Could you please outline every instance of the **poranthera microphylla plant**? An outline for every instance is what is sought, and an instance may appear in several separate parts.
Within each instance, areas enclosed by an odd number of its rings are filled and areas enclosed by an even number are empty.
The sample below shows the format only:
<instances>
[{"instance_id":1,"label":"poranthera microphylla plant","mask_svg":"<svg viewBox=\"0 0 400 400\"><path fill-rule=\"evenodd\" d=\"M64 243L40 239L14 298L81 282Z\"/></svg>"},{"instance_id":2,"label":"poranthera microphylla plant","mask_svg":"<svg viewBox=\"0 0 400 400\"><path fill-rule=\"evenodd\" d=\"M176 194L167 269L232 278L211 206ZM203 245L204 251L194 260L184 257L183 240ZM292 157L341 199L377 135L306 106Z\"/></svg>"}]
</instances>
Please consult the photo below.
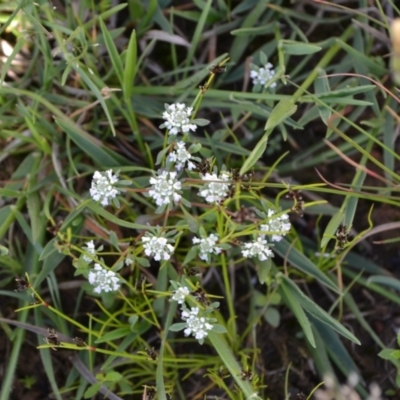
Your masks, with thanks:
<instances>
[{"instance_id":1,"label":"poranthera microphylla plant","mask_svg":"<svg viewBox=\"0 0 400 400\"><path fill-rule=\"evenodd\" d=\"M59 249L73 258L77 276L83 276L86 280L84 287L90 295L100 296L99 303L110 304L117 298L131 306L131 296L141 290L145 293L147 310L142 307L139 318L144 318L161 330L160 322L150 304L158 297L170 296L170 305L175 304L180 310L175 314L176 322L169 326L169 331L193 339L202 345L210 336L211 344L215 346L215 335L211 336L211 332L223 336L227 331L227 321L219 311L220 302L209 302L200 278L185 275L183 266L200 264L203 269L221 265L226 294L226 298L218 296L229 304L230 320L234 320L227 261L233 259L235 264L254 262L257 268L270 261L274 254L274 242L279 242L291 229L288 215L273 203L261 197L257 190L260 186L248 176L240 177L236 172L216 163L214 157L208 163L203 154L209 154L196 139L195 133L210 121L195 118L203 97L211 86L215 74L219 72L225 62L218 65L218 72L212 67L209 80L200 90L198 95L191 106L181 103L167 104L161 116L164 121L159 127L165 130L165 146L157 156L156 168L148 177L148 185L142 188L132 188L132 182L135 178L111 169L94 171L89 192L91 200L101 207L115 208L126 207L130 192L141 195L155 207L154 223L145 224L128 247L123 239L111 240L114 247L119 248L118 253L108 253L104 251L109 245L99 237L88 239L78 247L59 234L68 245L59 244ZM166 292L147 290L144 286L135 289L132 277L139 270L150 266L150 261L160 269L168 269L170 285ZM271 64L250 72L255 85L268 86L268 82L274 75ZM249 383L240 378L240 370L237 365L226 365L236 380L238 385L250 398L257 398ZM87 349L84 339L80 339L79 344L66 346L78 350ZM110 266L105 258L109 254L118 254L118 260ZM54 348L67 345L54 340L48 345ZM89 332L85 327L67 318L84 332ZM36 292L39 302L31 307L45 304ZM203 170L199 165L208 165Z\"/></svg>"}]
</instances>

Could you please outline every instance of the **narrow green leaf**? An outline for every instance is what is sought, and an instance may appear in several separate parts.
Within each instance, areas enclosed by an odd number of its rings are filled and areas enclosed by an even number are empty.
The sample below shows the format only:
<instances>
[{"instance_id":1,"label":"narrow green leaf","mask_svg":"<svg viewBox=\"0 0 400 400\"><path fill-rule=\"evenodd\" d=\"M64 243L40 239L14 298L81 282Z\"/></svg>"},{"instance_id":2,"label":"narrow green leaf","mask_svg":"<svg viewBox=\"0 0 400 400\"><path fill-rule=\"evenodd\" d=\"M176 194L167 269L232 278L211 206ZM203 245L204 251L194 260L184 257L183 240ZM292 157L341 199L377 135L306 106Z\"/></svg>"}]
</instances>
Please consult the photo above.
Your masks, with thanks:
<instances>
[{"instance_id":1,"label":"narrow green leaf","mask_svg":"<svg viewBox=\"0 0 400 400\"><path fill-rule=\"evenodd\" d=\"M124 82L123 77L123 68L121 58L115 45L114 41L109 32L102 19L99 19L100 26L104 39L107 50L109 54L110 59L122 88Z\"/></svg>"},{"instance_id":2,"label":"narrow green leaf","mask_svg":"<svg viewBox=\"0 0 400 400\"><path fill-rule=\"evenodd\" d=\"M330 357L336 365L345 376L349 376L351 372L356 372L358 376L360 376L359 371L352 358L343 344L338 335L338 334L316 318L310 315L310 319L314 327L319 333L321 337L324 341Z\"/></svg>"},{"instance_id":3,"label":"narrow green leaf","mask_svg":"<svg viewBox=\"0 0 400 400\"><path fill-rule=\"evenodd\" d=\"M343 336L357 344L361 344L357 338L346 328L335 319L304 294L292 280L282 273L278 273L278 277L285 281L293 297L298 305L302 307L306 310L316 318L329 326L334 330Z\"/></svg>"},{"instance_id":4,"label":"narrow green leaf","mask_svg":"<svg viewBox=\"0 0 400 400\"><path fill-rule=\"evenodd\" d=\"M259 160L264 153L266 149L268 139L268 135L264 133L264 135L257 144L251 153L245 161L242 166L240 170L240 175L243 175L252 168L255 163Z\"/></svg>"},{"instance_id":5,"label":"narrow green leaf","mask_svg":"<svg viewBox=\"0 0 400 400\"><path fill-rule=\"evenodd\" d=\"M280 43L285 53L289 55L304 55L316 53L322 49L322 47L315 45L307 43L292 41L286 40L282 40Z\"/></svg>"},{"instance_id":6,"label":"narrow green leaf","mask_svg":"<svg viewBox=\"0 0 400 400\"><path fill-rule=\"evenodd\" d=\"M124 98L127 103L130 99L133 93L134 84L134 80L136 75L137 69L137 51L136 32L134 29L131 34L127 50L125 56L125 65L123 79L123 83L122 85Z\"/></svg>"},{"instance_id":7,"label":"narrow green leaf","mask_svg":"<svg viewBox=\"0 0 400 400\"><path fill-rule=\"evenodd\" d=\"M95 341L96 344L103 343L115 340L124 337L130 333L131 331L130 327L126 327L122 328L119 328L112 331L108 332Z\"/></svg>"},{"instance_id":8,"label":"narrow green leaf","mask_svg":"<svg viewBox=\"0 0 400 400\"><path fill-rule=\"evenodd\" d=\"M146 230L150 229L148 225L143 225L129 222L125 220L119 218L112 214L96 203L90 200L89 200L82 204L82 205L93 211L95 213L102 216L104 218L120 226L126 227L128 228L142 230Z\"/></svg>"},{"instance_id":9,"label":"narrow green leaf","mask_svg":"<svg viewBox=\"0 0 400 400\"><path fill-rule=\"evenodd\" d=\"M285 259L287 259L289 263L309 276L315 278L335 292L339 292L337 286L321 271L318 268L311 260L298 250L294 247L287 241L284 239L279 242L275 244L273 250Z\"/></svg>"},{"instance_id":10,"label":"narrow green leaf","mask_svg":"<svg viewBox=\"0 0 400 400\"><path fill-rule=\"evenodd\" d=\"M321 248L324 248L330 240L334 238L337 231L344 218L344 212L341 208L331 219L328 224L323 234L323 236L321 242Z\"/></svg>"},{"instance_id":11,"label":"narrow green leaf","mask_svg":"<svg viewBox=\"0 0 400 400\"><path fill-rule=\"evenodd\" d=\"M284 121L296 112L297 108L292 98L285 98L280 101L274 108L271 113L266 123L265 127L265 131L269 132L276 126Z\"/></svg>"},{"instance_id":12,"label":"narrow green leaf","mask_svg":"<svg viewBox=\"0 0 400 400\"><path fill-rule=\"evenodd\" d=\"M75 65L74 68L79 75L80 75L82 79L96 97L99 102L101 105L107 118L110 128L113 134L113 136L116 136L115 128L113 123L113 119L112 119L106 103L104 98L100 91L93 81L92 81L87 73L82 69L80 65Z\"/></svg>"},{"instance_id":13,"label":"narrow green leaf","mask_svg":"<svg viewBox=\"0 0 400 400\"><path fill-rule=\"evenodd\" d=\"M322 94L331 92L330 91L329 81L326 76L326 72L325 71L321 69L319 72L319 77L314 81L314 85L315 93L317 97ZM331 112L328 108L320 104L317 105L319 112L320 116L324 123L327 125L332 113Z\"/></svg>"},{"instance_id":14,"label":"narrow green leaf","mask_svg":"<svg viewBox=\"0 0 400 400\"><path fill-rule=\"evenodd\" d=\"M26 42L26 38L23 36L21 36L13 47L13 50L11 54L7 57L6 58L6 62L2 65L1 72L0 81L0 85L3 85L4 79L13 61L17 54L19 54L22 48Z\"/></svg>"},{"instance_id":15,"label":"narrow green leaf","mask_svg":"<svg viewBox=\"0 0 400 400\"><path fill-rule=\"evenodd\" d=\"M233 36L237 36L262 35L273 32L274 29L276 25L276 22L272 22L262 26L254 27L242 28L233 30L229 33Z\"/></svg>"},{"instance_id":16,"label":"narrow green leaf","mask_svg":"<svg viewBox=\"0 0 400 400\"><path fill-rule=\"evenodd\" d=\"M178 332L186 328L187 326L187 324L185 323L175 323L169 327L169 331L176 332Z\"/></svg>"},{"instance_id":17,"label":"narrow green leaf","mask_svg":"<svg viewBox=\"0 0 400 400\"><path fill-rule=\"evenodd\" d=\"M161 339L162 337L161 343L157 365L156 374L156 383L158 399L161 400L167 400L167 397L165 387L164 378L165 374L164 367L164 351L166 344L168 333L170 327L176 311L177 307L177 302L169 302L169 309L167 315L165 319L164 329L161 333Z\"/></svg>"},{"instance_id":18,"label":"narrow green leaf","mask_svg":"<svg viewBox=\"0 0 400 400\"><path fill-rule=\"evenodd\" d=\"M337 43L360 64L365 66L374 74L381 76L387 73L386 68L382 65L378 64L375 60L377 58L367 56L367 55L357 50L353 47L346 43L340 39L336 39Z\"/></svg>"},{"instance_id":19,"label":"narrow green leaf","mask_svg":"<svg viewBox=\"0 0 400 400\"><path fill-rule=\"evenodd\" d=\"M68 124L63 120L55 118L55 121L72 140L87 154L99 165L105 168L110 167L116 167L122 165L119 161L104 150L103 144L97 139L93 137L86 132L75 124Z\"/></svg>"},{"instance_id":20,"label":"narrow green leaf","mask_svg":"<svg viewBox=\"0 0 400 400\"><path fill-rule=\"evenodd\" d=\"M367 280L367 284L372 283L373 283L385 286L396 290L400 292L400 281L394 277L390 276L379 276L373 275L375 276L370 276Z\"/></svg>"},{"instance_id":21,"label":"narrow green leaf","mask_svg":"<svg viewBox=\"0 0 400 400\"><path fill-rule=\"evenodd\" d=\"M98 382L92 385L85 391L84 396L85 399L91 398L95 396L99 391L102 384L101 382Z\"/></svg>"},{"instance_id":22,"label":"narrow green leaf","mask_svg":"<svg viewBox=\"0 0 400 400\"><path fill-rule=\"evenodd\" d=\"M249 382L241 379L240 373L242 369L232 353L231 349L225 341L224 336L211 330L208 335L208 337L212 344L215 350L230 373L236 384L242 391L246 399L260 400L255 391Z\"/></svg>"},{"instance_id":23,"label":"narrow green leaf","mask_svg":"<svg viewBox=\"0 0 400 400\"><path fill-rule=\"evenodd\" d=\"M377 87L374 85L362 85L360 86L351 86L335 90L323 91L315 94L318 98L323 99L329 99L337 97L342 97L340 98L349 97L358 94L362 94L375 89ZM307 98L310 96L306 95L302 98ZM320 78L316 80L322 79L322 73ZM324 78L327 79L327 77Z\"/></svg>"},{"instance_id":24,"label":"narrow green leaf","mask_svg":"<svg viewBox=\"0 0 400 400\"><path fill-rule=\"evenodd\" d=\"M311 325L304 311L300 305L297 300L293 295L290 286L284 281L282 281L278 289L283 299L291 310L295 316L303 330L303 331L311 346L315 348L316 347L314 337L312 330Z\"/></svg>"},{"instance_id":25,"label":"narrow green leaf","mask_svg":"<svg viewBox=\"0 0 400 400\"><path fill-rule=\"evenodd\" d=\"M198 44L201 38L202 33L204 32L206 21L211 9L212 0L207 0L200 17L196 26L195 31L191 40L191 46L190 46L188 54L186 58L186 62L188 66L192 64L193 59L195 52L198 47Z\"/></svg>"},{"instance_id":26,"label":"narrow green leaf","mask_svg":"<svg viewBox=\"0 0 400 400\"><path fill-rule=\"evenodd\" d=\"M316 348L311 347L306 341L307 347L318 372L320 376L325 376L328 374L333 377L337 381L334 369L329 359L327 351L326 344L316 328L313 325L313 332L316 344Z\"/></svg>"}]
</instances>

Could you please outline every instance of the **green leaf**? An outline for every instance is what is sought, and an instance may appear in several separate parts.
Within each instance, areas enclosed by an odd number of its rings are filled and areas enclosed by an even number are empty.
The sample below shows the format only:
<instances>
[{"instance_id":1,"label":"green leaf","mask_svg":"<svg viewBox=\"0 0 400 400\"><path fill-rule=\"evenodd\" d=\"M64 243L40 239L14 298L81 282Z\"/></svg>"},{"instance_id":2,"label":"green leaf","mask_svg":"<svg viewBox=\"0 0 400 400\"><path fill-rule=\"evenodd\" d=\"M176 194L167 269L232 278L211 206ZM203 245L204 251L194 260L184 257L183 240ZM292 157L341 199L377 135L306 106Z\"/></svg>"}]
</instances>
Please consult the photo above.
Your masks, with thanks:
<instances>
[{"instance_id":1,"label":"green leaf","mask_svg":"<svg viewBox=\"0 0 400 400\"><path fill-rule=\"evenodd\" d=\"M176 324L172 324L169 328L170 331L174 331L175 332L180 331L186 328L187 326L187 324L185 323L174 323Z\"/></svg>"},{"instance_id":2,"label":"green leaf","mask_svg":"<svg viewBox=\"0 0 400 400\"><path fill-rule=\"evenodd\" d=\"M8 255L9 251L8 248L2 245L0 245L0 256L3 256Z\"/></svg>"},{"instance_id":3,"label":"green leaf","mask_svg":"<svg viewBox=\"0 0 400 400\"><path fill-rule=\"evenodd\" d=\"M199 224L198 220L183 207L181 207L182 212L183 211L186 223L187 223L189 230L193 233L197 233L199 230Z\"/></svg>"},{"instance_id":4,"label":"green leaf","mask_svg":"<svg viewBox=\"0 0 400 400\"><path fill-rule=\"evenodd\" d=\"M276 243L273 249L276 252L285 259L287 259L289 263L309 276L313 277L318 280L325 285L336 292L339 292L337 286L321 271L318 268L312 261L288 242L284 239L277 243Z\"/></svg>"},{"instance_id":5,"label":"green leaf","mask_svg":"<svg viewBox=\"0 0 400 400\"><path fill-rule=\"evenodd\" d=\"M111 371L107 373L104 379L106 381L117 382L122 379L123 379L123 375L115 371Z\"/></svg>"},{"instance_id":6,"label":"green leaf","mask_svg":"<svg viewBox=\"0 0 400 400\"><path fill-rule=\"evenodd\" d=\"M137 53L136 32L134 29L131 34L131 35L125 57L125 66L123 78L123 92L124 98L127 103L130 99L133 93L134 84L134 80L137 72Z\"/></svg>"},{"instance_id":7,"label":"green leaf","mask_svg":"<svg viewBox=\"0 0 400 400\"><path fill-rule=\"evenodd\" d=\"M227 333L227 329L222 325L218 324L214 324L216 325L213 325L212 331L216 333L222 334Z\"/></svg>"},{"instance_id":8,"label":"green leaf","mask_svg":"<svg viewBox=\"0 0 400 400\"><path fill-rule=\"evenodd\" d=\"M90 398L96 395L99 391L102 384L102 382L97 382L91 386L85 391L84 396L85 399Z\"/></svg>"},{"instance_id":9,"label":"green leaf","mask_svg":"<svg viewBox=\"0 0 400 400\"><path fill-rule=\"evenodd\" d=\"M205 126L209 124L210 122L209 120L200 118L196 118L198 119L195 119L191 121L192 123L197 125L200 126Z\"/></svg>"},{"instance_id":10,"label":"green leaf","mask_svg":"<svg viewBox=\"0 0 400 400\"><path fill-rule=\"evenodd\" d=\"M257 263L257 273L259 281L262 284L266 282L270 272L272 263L272 259L270 258L265 261L261 261Z\"/></svg>"},{"instance_id":11,"label":"green leaf","mask_svg":"<svg viewBox=\"0 0 400 400\"><path fill-rule=\"evenodd\" d=\"M108 232L110 233L110 241L112 245L113 245L115 249L119 249L119 241L117 236L115 232L113 231Z\"/></svg>"},{"instance_id":12,"label":"green leaf","mask_svg":"<svg viewBox=\"0 0 400 400\"><path fill-rule=\"evenodd\" d=\"M227 343L223 335L218 334L212 331L208 331L208 337L218 355L222 362L228 370L235 381L236 385L241 389L244 395L243 398L247 399L258 400L262 400L257 394L254 389L248 381L242 380L240 375L241 367L235 358L230 347Z\"/></svg>"},{"instance_id":13,"label":"green leaf","mask_svg":"<svg viewBox=\"0 0 400 400\"><path fill-rule=\"evenodd\" d=\"M276 328L279 326L281 318L280 312L274 307L268 307L266 311L263 316L267 323L268 322L272 327Z\"/></svg>"},{"instance_id":14,"label":"green leaf","mask_svg":"<svg viewBox=\"0 0 400 400\"><path fill-rule=\"evenodd\" d=\"M196 258L198 252L198 248L193 246L192 246L189 251L188 251L182 264L182 266L184 266L188 264L191 261Z\"/></svg>"},{"instance_id":15,"label":"green leaf","mask_svg":"<svg viewBox=\"0 0 400 400\"><path fill-rule=\"evenodd\" d=\"M94 94L101 105L106 116L111 130L114 137L116 135L113 118L111 116L104 98L102 94L99 89L89 76L82 68L79 64L73 67L80 76L85 83L90 89L93 94Z\"/></svg>"},{"instance_id":16,"label":"green leaf","mask_svg":"<svg viewBox=\"0 0 400 400\"><path fill-rule=\"evenodd\" d=\"M376 88L376 85L363 85L354 87L350 86L336 90L322 91L315 94L318 98L324 100L338 98L348 98L354 95L359 94L363 94ZM311 99L310 96L306 95L303 98L303 100L309 98ZM317 81L321 79L320 77ZM327 79L327 77L324 78Z\"/></svg>"},{"instance_id":17,"label":"green leaf","mask_svg":"<svg viewBox=\"0 0 400 400\"><path fill-rule=\"evenodd\" d=\"M400 350L396 350L391 353L391 357L393 357L395 359L399 359L400 357Z\"/></svg>"},{"instance_id":18,"label":"green leaf","mask_svg":"<svg viewBox=\"0 0 400 400\"><path fill-rule=\"evenodd\" d=\"M306 43L287 40L282 40L279 44L283 49L286 54L293 55L304 55L316 53L322 49L322 47L315 45Z\"/></svg>"},{"instance_id":19,"label":"green leaf","mask_svg":"<svg viewBox=\"0 0 400 400\"><path fill-rule=\"evenodd\" d=\"M365 66L370 71L375 75L381 76L387 74L387 70L384 66L377 63L375 57L370 57L351 46L340 39L336 39L336 42L350 55L359 63Z\"/></svg>"},{"instance_id":20,"label":"green leaf","mask_svg":"<svg viewBox=\"0 0 400 400\"><path fill-rule=\"evenodd\" d=\"M314 81L314 85L315 93L317 96L321 94L328 93L330 92L329 80L326 76L326 72L325 71L321 69L319 72L319 78L318 78ZM332 113L331 112L328 108L320 104L317 105L322 121L327 125Z\"/></svg>"},{"instance_id":21,"label":"green leaf","mask_svg":"<svg viewBox=\"0 0 400 400\"><path fill-rule=\"evenodd\" d=\"M119 218L109 212L103 208L103 207L96 203L90 200L89 200L84 203L80 206L85 206L96 214L100 215L109 221L118 225L121 226L133 229L144 230L148 231L149 227L150 226L146 225L143 225L129 222L125 220Z\"/></svg>"},{"instance_id":22,"label":"green leaf","mask_svg":"<svg viewBox=\"0 0 400 400\"><path fill-rule=\"evenodd\" d=\"M291 288L285 281L281 281L280 285L278 289L283 299L291 310L295 316L303 330L303 331L311 346L315 348L316 347L314 337L312 330L311 325L304 311L300 305L295 297L293 296Z\"/></svg>"},{"instance_id":23,"label":"green leaf","mask_svg":"<svg viewBox=\"0 0 400 400\"><path fill-rule=\"evenodd\" d=\"M346 328L335 319L304 294L292 280L282 273L278 273L277 278L279 277L287 284L288 290L290 290L291 294L298 304L306 310L316 318L329 326L334 330L343 336L357 344L361 344L357 338Z\"/></svg>"},{"instance_id":24,"label":"green leaf","mask_svg":"<svg viewBox=\"0 0 400 400\"><path fill-rule=\"evenodd\" d=\"M243 175L252 168L255 163L259 160L264 153L266 149L268 139L268 135L264 133L264 135L261 139L243 164L240 170L240 175Z\"/></svg>"},{"instance_id":25,"label":"green leaf","mask_svg":"<svg viewBox=\"0 0 400 400\"><path fill-rule=\"evenodd\" d=\"M137 261L139 265L146 268L150 267L150 263L148 259L146 258L141 257L137 257L136 256L135 261Z\"/></svg>"},{"instance_id":26,"label":"green leaf","mask_svg":"<svg viewBox=\"0 0 400 400\"><path fill-rule=\"evenodd\" d=\"M328 243L330 240L334 238L337 231L344 218L344 213L342 209L340 209L331 219L328 224L323 234L323 235L320 248L324 248Z\"/></svg>"},{"instance_id":27,"label":"green leaf","mask_svg":"<svg viewBox=\"0 0 400 400\"><path fill-rule=\"evenodd\" d=\"M266 123L265 127L265 131L270 131L288 118L295 113L297 109L297 105L294 104L294 100L291 98L285 98L280 101L274 108L271 113Z\"/></svg>"},{"instance_id":28,"label":"green leaf","mask_svg":"<svg viewBox=\"0 0 400 400\"><path fill-rule=\"evenodd\" d=\"M378 353L378 356L386 360L392 360L394 358L392 354L394 350L395 349L386 348L388 349L383 349L382 351Z\"/></svg>"},{"instance_id":29,"label":"green leaf","mask_svg":"<svg viewBox=\"0 0 400 400\"><path fill-rule=\"evenodd\" d=\"M314 327L319 333L324 342L327 349L330 357L343 374L345 376L349 376L351 372L356 372L360 376L358 369L349 353L336 332L329 328L329 326L310 315L310 319Z\"/></svg>"},{"instance_id":30,"label":"green leaf","mask_svg":"<svg viewBox=\"0 0 400 400\"><path fill-rule=\"evenodd\" d=\"M96 340L95 343L97 344L107 342L111 342L117 339L124 337L130 333L131 331L130 327L125 327L123 328L119 328L109 332L105 334L101 337Z\"/></svg>"},{"instance_id":31,"label":"green leaf","mask_svg":"<svg viewBox=\"0 0 400 400\"><path fill-rule=\"evenodd\" d=\"M130 325L130 329L133 333L135 330L135 328L134 328L139 319L140 318L136 315L131 315L128 320Z\"/></svg>"},{"instance_id":32,"label":"green leaf","mask_svg":"<svg viewBox=\"0 0 400 400\"><path fill-rule=\"evenodd\" d=\"M105 168L110 167L116 167L122 165L120 161L116 158L109 154L109 151L105 151L102 142L95 138L90 135L82 129L76 124L68 124L63 120L55 118L56 123L60 126L63 131L87 154L99 165ZM128 165L128 161L127 161L125 165Z\"/></svg>"},{"instance_id":33,"label":"green leaf","mask_svg":"<svg viewBox=\"0 0 400 400\"><path fill-rule=\"evenodd\" d=\"M394 277L390 276L384 276L380 275L378 276L374 275L376 276L370 276L367 280L367 284L372 283L378 284L389 287L396 290L400 292L400 281Z\"/></svg>"},{"instance_id":34,"label":"green leaf","mask_svg":"<svg viewBox=\"0 0 400 400\"><path fill-rule=\"evenodd\" d=\"M266 25L255 27L242 28L233 30L229 33L233 36L238 36L259 35L263 35L267 33L273 32L274 29L277 23L274 20L274 22L266 24Z\"/></svg>"},{"instance_id":35,"label":"green leaf","mask_svg":"<svg viewBox=\"0 0 400 400\"><path fill-rule=\"evenodd\" d=\"M104 41L112 63L121 86L122 88L124 82L123 75L123 68L121 59L117 49L115 45L114 41L105 25L102 19L100 19L99 22L104 39Z\"/></svg>"}]
</instances>

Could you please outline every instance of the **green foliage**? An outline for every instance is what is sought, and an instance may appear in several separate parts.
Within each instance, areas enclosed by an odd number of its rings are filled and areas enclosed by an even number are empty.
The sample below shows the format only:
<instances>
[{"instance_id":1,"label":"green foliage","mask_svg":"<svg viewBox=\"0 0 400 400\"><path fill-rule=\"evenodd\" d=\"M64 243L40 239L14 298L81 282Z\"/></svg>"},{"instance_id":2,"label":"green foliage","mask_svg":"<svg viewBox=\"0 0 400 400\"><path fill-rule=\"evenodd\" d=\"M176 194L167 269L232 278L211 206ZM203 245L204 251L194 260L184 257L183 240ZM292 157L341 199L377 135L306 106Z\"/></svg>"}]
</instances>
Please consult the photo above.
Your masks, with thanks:
<instances>
[{"instance_id":1,"label":"green foliage","mask_svg":"<svg viewBox=\"0 0 400 400\"><path fill-rule=\"evenodd\" d=\"M107 396L114 399L129 398L187 399L207 396L242 400L287 397L291 380L289 363L305 357L313 362L319 377L304 384L311 399L316 382L333 373L333 383L356 372L359 379L355 388L362 397L368 397L368 376L356 354L373 352L390 363L395 384L384 389L393 392L400 386L400 350L389 348L374 330L362 292L375 300L399 305L400 282L389 269L388 260L371 260L375 247L368 237L380 233L382 247L397 244L399 195L399 154L396 144L400 108L397 93L399 54L395 51L390 60L394 83L387 79L389 71L380 51L388 23L380 1L369 15L362 0L356 11L333 3L342 13L334 13L318 2L312 15L298 4L252 0L238 2L197 0L182 7L167 1L132 1L112 7L109 1L58 2L42 1L0 2L2 57L0 84L2 186L0 192L0 296L8 303L0 320L3 335L11 347L2 381L0 400L7 400L16 383L33 392L38 381L36 370L47 379L54 398L61 399L65 392L75 399ZM95 187L94 171L119 181ZM66 351L75 354L60 372L58 356ZM26 330L38 335L37 350L24 340ZM35 362L35 371L17 373L30 356ZM111 197L95 199L94 190L116 191ZM292 225L288 230L277 220L290 212ZM188 159L179 164L183 151L178 142L185 142ZM271 382L270 365L275 364L278 378ZM11 307L17 311L12 320L5 318ZM285 349L285 360L276 355L276 348ZM169 106L183 104L177 116ZM364 351L369 338L376 347ZM389 1L393 15L400 11ZM380 219L379 211L394 220ZM290 352L284 337L290 337Z\"/></svg>"}]
</instances>

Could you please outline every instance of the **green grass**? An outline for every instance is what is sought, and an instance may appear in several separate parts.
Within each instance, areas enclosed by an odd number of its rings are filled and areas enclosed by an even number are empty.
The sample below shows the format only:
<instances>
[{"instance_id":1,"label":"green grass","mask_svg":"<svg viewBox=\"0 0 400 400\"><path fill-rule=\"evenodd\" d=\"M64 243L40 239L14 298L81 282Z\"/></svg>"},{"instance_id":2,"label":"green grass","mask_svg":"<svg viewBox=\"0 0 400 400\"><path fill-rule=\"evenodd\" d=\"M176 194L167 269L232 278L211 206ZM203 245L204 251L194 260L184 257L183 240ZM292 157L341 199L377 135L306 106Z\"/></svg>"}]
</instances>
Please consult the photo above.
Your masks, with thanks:
<instances>
[{"instance_id":1,"label":"green grass","mask_svg":"<svg viewBox=\"0 0 400 400\"><path fill-rule=\"evenodd\" d=\"M397 212L400 206L397 138L399 106L398 90L390 77L400 51L391 48L387 8L400 15L392 0L384 7L378 0L369 14L364 13L369 2L355 1L352 8L318 2L303 9L299 3L286 1L193 1L184 5L167 1L129 1L113 7L110 1L53 2L0 1L0 39L3 43L0 95L1 184L0 223L0 295L7 307L1 307L1 334L9 347L2 379L0 400L38 388L40 376L55 399L92 398L98 393L113 399L288 399L290 390L297 389L310 399L331 373L334 385L345 381L353 371L359 376L355 390L366 399L371 381L380 378L363 368L363 353L377 363L388 363L392 381L380 384L388 397L400 387L399 353L374 328L362 292L378 303L399 305L400 282L385 256L399 240ZM182 186L181 202L159 207L148 192L158 169L173 171L169 158L177 138L162 127L165 104L182 103L193 108L191 121L198 129L176 136L189 146L198 168L177 173ZM280 215L291 214L292 229L280 242L271 242L272 230L267 237L274 256L264 260L243 257L242 246L258 238L272 208ZM198 307L214 326L202 343L182 331L181 306L170 299L180 285L189 289L185 308ZM113 203L105 207L89 195L94 171L118 173L122 190ZM220 204L211 204L199 195L204 174L229 172L230 191ZM121 289L97 295L89 281L93 266L85 257L118 274ZM146 254L143 239L153 233L164 236L174 249L170 259L158 261ZM272 62L276 73L266 86L253 85L249 76L251 64L259 67ZM219 250L204 260L191 238L217 234ZM372 241L379 234L381 258L371 259L378 247ZM93 239L98 253L92 255L84 246ZM26 358L35 360L35 369L25 372ZM26 280L20 291L14 291L17 276ZM299 363L301 359L312 362L315 374ZM301 373L312 375L301 384L295 384ZM364 343L374 342L373 355ZM380 219L382 210L394 220ZM397 337L391 330L391 344Z\"/></svg>"}]
</instances>

